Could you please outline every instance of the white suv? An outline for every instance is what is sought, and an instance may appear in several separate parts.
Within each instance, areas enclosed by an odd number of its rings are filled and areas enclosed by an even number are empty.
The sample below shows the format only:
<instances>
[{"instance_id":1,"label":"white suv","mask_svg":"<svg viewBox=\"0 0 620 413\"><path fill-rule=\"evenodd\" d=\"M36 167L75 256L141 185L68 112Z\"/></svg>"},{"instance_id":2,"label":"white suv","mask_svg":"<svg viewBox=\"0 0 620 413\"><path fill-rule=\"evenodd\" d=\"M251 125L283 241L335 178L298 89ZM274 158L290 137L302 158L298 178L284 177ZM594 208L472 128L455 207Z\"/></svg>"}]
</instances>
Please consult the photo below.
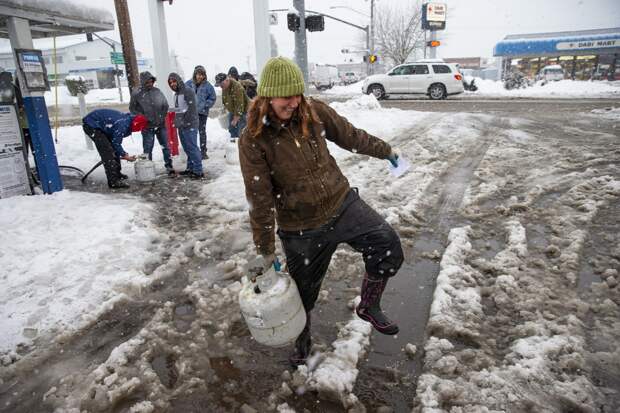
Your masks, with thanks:
<instances>
[{"instance_id":1,"label":"white suv","mask_svg":"<svg viewBox=\"0 0 620 413\"><path fill-rule=\"evenodd\" d=\"M413 94L426 94L432 99L443 99L450 95L463 93L463 78L456 64L437 62L415 62L398 65L385 74L372 75L366 78L362 87L362 92L368 94L372 93L377 99L383 99L390 95Z\"/></svg>"}]
</instances>

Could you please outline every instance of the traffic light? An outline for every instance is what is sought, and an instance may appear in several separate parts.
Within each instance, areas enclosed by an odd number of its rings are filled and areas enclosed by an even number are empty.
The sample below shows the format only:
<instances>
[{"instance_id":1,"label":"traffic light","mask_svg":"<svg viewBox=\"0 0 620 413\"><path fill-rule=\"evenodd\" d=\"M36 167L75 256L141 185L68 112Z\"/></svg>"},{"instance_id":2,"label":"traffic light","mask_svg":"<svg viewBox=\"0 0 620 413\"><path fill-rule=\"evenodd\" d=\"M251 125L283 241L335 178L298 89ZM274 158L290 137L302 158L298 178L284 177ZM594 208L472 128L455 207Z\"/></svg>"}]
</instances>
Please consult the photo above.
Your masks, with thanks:
<instances>
[{"instance_id":1,"label":"traffic light","mask_svg":"<svg viewBox=\"0 0 620 413\"><path fill-rule=\"evenodd\" d=\"M294 13L288 13L287 16L287 21L288 29L295 32L299 30L300 26L300 17L298 14Z\"/></svg>"},{"instance_id":2,"label":"traffic light","mask_svg":"<svg viewBox=\"0 0 620 413\"><path fill-rule=\"evenodd\" d=\"M377 55L370 55L368 56L368 60L370 63L374 63L378 61L378 59Z\"/></svg>"},{"instance_id":3,"label":"traffic light","mask_svg":"<svg viewBox=\"0 0 620 413\"><path fill-rule=\"evenodd\" d=\"M306 29L311 32L319 31L323 31L324 29L324 16L322 15L311 15L306 17L305 21Z\"/></svg>"},{"instance_id":4,"label":"traffic light","mask_svg":"<svg viewBox=\"0 0 620 413\"><path fill-rule=\"evenodd\" d=\"M440 41L436 40L431 40L433 41L428 41L427 44L428 47L437 47L441 45Z\"/></svg>"}]
</instances>

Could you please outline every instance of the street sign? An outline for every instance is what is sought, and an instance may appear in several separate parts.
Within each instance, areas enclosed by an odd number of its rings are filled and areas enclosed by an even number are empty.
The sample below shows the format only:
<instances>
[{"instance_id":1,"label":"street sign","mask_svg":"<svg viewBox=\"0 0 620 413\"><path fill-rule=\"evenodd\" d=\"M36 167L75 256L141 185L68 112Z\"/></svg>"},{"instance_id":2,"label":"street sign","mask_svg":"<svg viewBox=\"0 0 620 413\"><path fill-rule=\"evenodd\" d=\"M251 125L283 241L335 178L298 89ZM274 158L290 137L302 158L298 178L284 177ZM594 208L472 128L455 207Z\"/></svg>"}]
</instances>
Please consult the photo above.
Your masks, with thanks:
<instances>
[{"instance_id":1,"label":"street sign","mask_svg":"<svg viewBox=\"0 0 620 413\"><path fill-rule=\"evenodd\" d=\"M441 30L445 29L446 21L447 7L445 3L424 3L422 6L422 30Z\"/></svg>"},{"instance_id":2,"label":"street sign","mask_svg":"<svg viewBox=\"0 0 620 413\"><path fill-rule=\"evenodd\" d=\"M111 63L114 64L124 65L125 64L124 57L122 52L110 52L110 55Z\"/></svg>"},{"instance_id":3,"label":"street sign","mask_svg":"<svg viewBox=\"0 0 620 413\"><path fill-rule=\"evenodd\" d=\"M275 13L270 13L269 16L269 24L272 25L278 25L278 15Z\"/></svg>"}]
</instances>

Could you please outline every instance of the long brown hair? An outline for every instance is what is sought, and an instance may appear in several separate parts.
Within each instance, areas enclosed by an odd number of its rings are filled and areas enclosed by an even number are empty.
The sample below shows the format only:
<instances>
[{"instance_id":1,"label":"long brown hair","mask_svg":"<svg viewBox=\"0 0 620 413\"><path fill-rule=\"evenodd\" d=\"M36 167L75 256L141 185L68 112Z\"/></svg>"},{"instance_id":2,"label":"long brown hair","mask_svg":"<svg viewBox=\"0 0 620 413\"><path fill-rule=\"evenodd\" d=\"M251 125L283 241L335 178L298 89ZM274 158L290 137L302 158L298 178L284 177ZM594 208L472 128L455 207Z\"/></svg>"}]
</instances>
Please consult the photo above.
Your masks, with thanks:
<instances>
[{"instance_id":1,"label":"long brown hair","mask_svg":"<svg viewBox=\"0 0 620 413\"><path fill-rule=\"evenodd\" d=\"M247 128L250 135L254 138L258 138L262 132L269 119L275 119L276 115L271 106L270 102L271 98L267 97L257 96L251 102L248 112ZM310 103L305 99L304 95L301 95L301 101L296 111L292 116L298 118L301 125L303 137L310 137L313 123L319 123L320 120L312 108Z\"/></svg>"}]
</instances>

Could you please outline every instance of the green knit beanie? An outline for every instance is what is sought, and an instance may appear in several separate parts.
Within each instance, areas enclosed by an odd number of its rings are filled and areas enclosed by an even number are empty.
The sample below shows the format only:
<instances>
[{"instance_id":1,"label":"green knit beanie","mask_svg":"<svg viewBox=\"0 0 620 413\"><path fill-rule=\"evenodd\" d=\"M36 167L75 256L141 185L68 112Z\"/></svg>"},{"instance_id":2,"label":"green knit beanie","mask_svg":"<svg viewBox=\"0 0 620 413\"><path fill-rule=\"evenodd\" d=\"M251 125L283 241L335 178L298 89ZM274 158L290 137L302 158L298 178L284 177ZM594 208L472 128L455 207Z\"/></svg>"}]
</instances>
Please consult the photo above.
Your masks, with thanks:
<instances>
[{"instance_id":1,"label":"green knit beanie","mask_svg":"<svg viewBox=\"0 0 620 413\"><path fill-rule=\"evenodd\" d=\"M302 73L298 66L292 60L282 57L274 57L267 61L261 75L257 91L259 96L268 97L287 97L304 94L304 81Z\"/></svg>"}]
</instances>

